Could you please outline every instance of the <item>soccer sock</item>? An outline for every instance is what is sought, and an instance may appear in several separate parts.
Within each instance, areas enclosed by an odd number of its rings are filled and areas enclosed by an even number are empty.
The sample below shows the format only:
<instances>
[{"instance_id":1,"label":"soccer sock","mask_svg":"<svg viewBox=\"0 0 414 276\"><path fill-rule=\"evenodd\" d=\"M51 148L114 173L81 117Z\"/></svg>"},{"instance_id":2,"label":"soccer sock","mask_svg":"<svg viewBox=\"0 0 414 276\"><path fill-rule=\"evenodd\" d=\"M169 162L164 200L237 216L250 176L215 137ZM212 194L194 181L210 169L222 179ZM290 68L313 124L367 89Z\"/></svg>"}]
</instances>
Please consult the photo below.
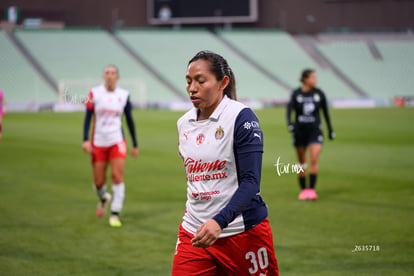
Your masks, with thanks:
<instances>
[{"instance_id":1,"label":"soccer sock","mask_svg":"<svg viewBox=\"0 0 414 276\"><path fill-rule=\"evenodd\" d=\"M101 202L105 202L106 200L106 196L105 198L106 192L106 185L104 185L100 188L97 188L95 184L93 187L96 193L101 201Z\"/></svg>"},{"instance_id":2,"label":"soccer sock","mask_svg":"<svg viewBox=\"0 0 414 276\"><path fill-rule=\"evenodd\" d=\"M112 187L113 198L112 202L111 207L112 214L119 214L121 211L123 207L123 204L125 196L125 187L124 183L121 183L117 184L113 184Z\"/></svg>"},{"instance_id":3,"label":"soccer sock","mask_svg":"<svg viewBox=\"0 0 414 276\"><path fill-rule=\"evenodd\" d=\"M300 187L303 191L303 189L306 189L306 177L301 177L300 175L299 180Z\"/></svg>"},{"instance_id":4,"label":"soccer sock","mask_svg":"<svg viewBox=\"0 0 414 276\"><path fill-rule=\"evenodd\" d=\"M317 178L317 174L310 174L310 188L313 189L315 188Z\"/></svg>"}]
</instances>

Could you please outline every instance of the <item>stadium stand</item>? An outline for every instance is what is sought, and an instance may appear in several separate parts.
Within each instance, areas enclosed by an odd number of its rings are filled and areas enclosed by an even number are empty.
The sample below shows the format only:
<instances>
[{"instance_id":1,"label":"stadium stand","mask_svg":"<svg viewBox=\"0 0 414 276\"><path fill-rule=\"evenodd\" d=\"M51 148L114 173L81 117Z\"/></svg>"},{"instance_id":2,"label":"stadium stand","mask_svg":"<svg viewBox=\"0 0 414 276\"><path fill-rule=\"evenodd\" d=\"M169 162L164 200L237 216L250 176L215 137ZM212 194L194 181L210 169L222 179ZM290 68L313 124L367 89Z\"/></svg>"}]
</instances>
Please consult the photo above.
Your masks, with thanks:
<instances>
[{"instance_id":1,"label":"stadium stand","mask_svg":"<svg viewBox=\"0 0 414 276\"><path fill-rule=\"evenodd\" d=\"M188 60L197 52L205 49L215 51L226 57L235 72L239 99L259 101L272 104L279 104L287 100L291 89L299 86L298 78L301 70L308 67L317 69L320 85L330 100L355 99L367 94L371 98L384 100L397 96L414 96L414 77L414 39L408 35L398 34L381 35L375 34L324 34L313 36L292 36L282 31L246 30L218 30L216 34L203 29L174 30L170 29L120 29L110 33L102 29L31 30L16 29L10 38L4 33L0 33L0 60L2 64L0 71L0 88L5 91L8 104L20 104L20 109L32 105L31 109L38 109L39 105L50 105L63 99L78 103L86 98L89 89L101 82L101 72L106 64L116 64L120 69L121 78L120 85L130 90L134 103L154 103L155 106L170 107L169 102L178 103L186 97L184 77ZM53 88L51 83L61 87L59 96ZM357 93L356 87L364 93ZM45 81L44 71L49 82Z\"/></svg>"},{"instance_id":2,"label":"stadium stand","mask_svg":"<svg viewBox=\"0 0 414 276\"><path fill-rule=\"evenodd\" d=\"M132 99L135 102L144 100L149 102L154 101L164 101L173 100L177 98L169 89L164 86L140 64L124 51L120 46L106 31L99 29L40 30L20 30L15 30L15 36L21 41L34 57L41 65L52 77L58 83L63 84L64 88L64 93L70 94L75 101L82 99L82 96L86 95L91 87L99 84L104 67L108 64L116 64L120 69L120 86L124 87L130 90Z\"/></svg>"},{"instance_id":3,"label":"stadium stand","mask_svg":"<svg viewBox=\"0 0 414 276\"><path fill-rule=\"evenodd\" d=\"M154 68L179 90L185 92L185 73L188 60L196 53L201 50L210 50L219 53L225 57L234 71L237 81L237 91L239 99L259 99L287 98L289 93L270 79L254 68L244 59L238 55L224 44L212 34L205 30L184 30L180 31L170 30L143 30L119 30L115 33L130 47L142 57Z\"/></svg>"},{"instance_id":4,"label":"stadium stand","mask_svg":"<svg viewBox=\"0 0 414 276\"><path fill-rule=\"evenodd\" d=\"M374 98L379 97L387 98L399 95L414 95L414 81L412 77L414 72L412 65L414 62L414 41L408 41L400 42L396 41L380 42L374 40L373 48L376 44L378 52L375 56L366 41L348 40L350 41L334 41L322 43L317 46L319 50L352 80L366 92L369 96Z\"/></svg>"},{"instance_id":5,"label":"stadium stand","mask_svg":"<svg viewBox=\"0 0 414 276\"><path fill-rule=\"evenodd\" d=\"M34 69L30 64L11 42L5 33L0 32L0 87L5 93L7 104L10 106L14 106L14 109L20 109L24 108L33 109L37 109L37 104L55 102L57 99L57 94L42 78Z\"/></svg>"},{"instance_id":6,"label":"stadium stand","mask_svg":"<svg viewBox=\"0 0 414 276\"><path fill-rule=\"evenodd\" d=\"M305 53L290 35L282 31L262 31L238 30L236 31L220 31L220 35L244 53L249 56L263 68L293 88L300 85L298 81L301 71L305 68L312 68L317 71L320 86L330 98L349 98L356 97L355 93L339 79L327 68L322 68Z\"/></svg>"},{"instance_id":7,"label":"stadium stand","mask_svg":"<svg viewBox=\"0 0 414 276\"><path fill-rule=\"evenodd\" d=\"M391 87L391 91L392 95L410 96L414 95L414 56L414 40L412 41L391 41L375 42L379 51L383 57L383 61L386 67L387 78Z\"/></svg>"}]
</instances>

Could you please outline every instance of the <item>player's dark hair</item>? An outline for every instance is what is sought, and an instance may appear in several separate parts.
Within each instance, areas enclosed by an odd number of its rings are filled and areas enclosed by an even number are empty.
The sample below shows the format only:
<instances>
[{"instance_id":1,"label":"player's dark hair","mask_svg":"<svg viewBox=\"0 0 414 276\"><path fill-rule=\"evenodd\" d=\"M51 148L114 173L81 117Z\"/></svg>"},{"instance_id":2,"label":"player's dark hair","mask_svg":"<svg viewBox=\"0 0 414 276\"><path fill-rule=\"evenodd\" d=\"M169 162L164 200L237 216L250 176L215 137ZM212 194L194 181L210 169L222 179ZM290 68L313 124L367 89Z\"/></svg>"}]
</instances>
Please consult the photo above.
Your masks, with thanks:
<instances>
[{"instance_id":1,"label":"player's dark hair","mask_svg":"<svg viewBox=\"0 0 414 276\"><path fill-rule=\"evenodd\" d=\"M306 69L302 71L300 80L303 84L304 82L311 74L315 72L315 70L313 69Z\"/></svg>"},{"instance_id":2,"label":"player's dark hair","mask_svg":"<svg viewBox=\"0 0 414 276\"><path fill-rule=\"evenodd\" d=\"M236 89L236 82L234 74L231 68L228 64L226 60L220 55L210 51L200 51L189 61L188 65L195 61L202 59L207 61L211 63L210 71L215 75L217 80L219 81L223 80L224 76L227 76L229 79L229 84L225 88L223 92L225 96L226 94L230 99L237 100Z\"/></svg>"},{"instance_id":3,"label":"player's dark hair","mask_svg":"<svg viewBox=\"0 0 414 276\"><path fill-rule=\"evenodd\" d=\"M118 77L120 76L119 69L116 65L112 64L107 64L109 65L105 66L105 71L106 69L106 68L111 67L115 69L117 73Z\"/></svg>"}]
</instances>

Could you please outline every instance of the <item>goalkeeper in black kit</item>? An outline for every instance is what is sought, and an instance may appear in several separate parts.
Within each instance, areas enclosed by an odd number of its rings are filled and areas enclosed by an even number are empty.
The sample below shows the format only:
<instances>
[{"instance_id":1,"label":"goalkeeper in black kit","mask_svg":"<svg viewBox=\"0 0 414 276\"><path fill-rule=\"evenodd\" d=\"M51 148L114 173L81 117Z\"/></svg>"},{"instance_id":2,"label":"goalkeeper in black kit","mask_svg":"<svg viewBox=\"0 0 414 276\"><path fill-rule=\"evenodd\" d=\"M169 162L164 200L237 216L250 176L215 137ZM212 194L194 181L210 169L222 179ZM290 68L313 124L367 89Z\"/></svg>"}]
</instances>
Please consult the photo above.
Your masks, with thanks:
<instances>
[{"instance_id":1,"label":"goalkeeper in black kit","mask_svg":"<svg viewBox=\"0 0 414 276\"><path fill-rule=\"evenodd\" d=\"M293 91L289 102L287 106L287 117L288 129L293 135L293 143L297 153L299 163L302 167L299 177L299 182L301 190L299 196L299 200L316 200L317 196L315 189L318 171L318 159L324 139L320 116L320 110L322 110L328 130L328 134L330 141L335 138L328 110L327 100L325 94L317 87L317 80L316 71L307 69L302 72L301 78L302 86ZM307 167L306 164L306 153L308 147L310 154L309 179L309 184L307 187L306 174ZM292 110L295 114L295 120L292 122Z\"/></svg>"}]
</instances>

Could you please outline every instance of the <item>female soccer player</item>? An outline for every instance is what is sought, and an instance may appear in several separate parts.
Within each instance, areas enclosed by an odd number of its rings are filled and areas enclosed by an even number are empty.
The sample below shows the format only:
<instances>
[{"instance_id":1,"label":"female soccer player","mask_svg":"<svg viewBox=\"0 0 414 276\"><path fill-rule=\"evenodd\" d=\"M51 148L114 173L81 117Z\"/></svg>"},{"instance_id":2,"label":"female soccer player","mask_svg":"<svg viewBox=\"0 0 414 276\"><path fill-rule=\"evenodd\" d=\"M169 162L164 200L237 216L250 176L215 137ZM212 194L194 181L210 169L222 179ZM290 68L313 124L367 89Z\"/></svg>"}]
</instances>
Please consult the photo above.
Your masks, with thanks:
<instances>
[{"instance_id":1,"label":"female soccer player","mask_svg":"<svg viewBox=\"0 0 414 276\"><path fill-rule=\"evenodd\" d=\"M2 124L3 116L4 116L6 112L5 105L4 94L2 90L0 88L0 143L2 139Z\"/></svg>"},{"instance_id":2,"label":"female soccer player","mask_svg":"<svg viewBox=\"0 0 414 276\"><path fill-rule=\"evenodd\" d=\"M189 62L186 75L187 90L194 107L178 120L179 152L183 160L187 182L187 196L186 211L179 229L176 251L174 256L172 276L249 275L278 275L278 268L273 245L272 233L267 216L267 208L260 194L260 185L263 145L263 135L257 118L251 109L236 101L236 84L233 72L224 58L216 53L203 51L196 54Z\"/></svg>"},{"instance_id":3,"label":"female soccer player","mask_svg":"<svg viewBox=\"0 0 414 276\"><path fill-rule=\"evenodd\" d=\"M328 128L329 139L333 140L335 136L331 123L327 105L327 100L324 93L317 87L317 78L315 70L307 69L302 72L301 78L302 86L293 91L289 102L287 106L287 121L289 131L293 133L293 142L296 149L298 160L303 169L299 174L299 182L301 190L299 196L299 200L317 200L317 195L315 191L318 169L318 159L324 138L323 137L320 115L320 109L322 109ZM306 185L306 150L308 146L310 153L309 184L309 189ZM291 115L293 110L295 113L295 123L292 122Z\"/></svg>"},{"instance_id":4,"label":"female soccer player","mask_svg":"<svg viewBox=\"0 0 414 276\"><path fill-rule=\"evenodd\" d=\"M136 158L139 152L134 123L132 115L132 106L129 97L129 92L116 86L119 76L117 67L113 65L109 65L105 69L103 77L105 84L94 88L90 91L88 100L86 104L86 114L84 122L83 141L83 150L91 155L93 168L94 182L94 188L99 198L99 202L97 208L96 213L98 217L102 217L112 197L106 190L106 170L109 163L111 167L113 199L111 205L111 209L112 213L109 220L109 224L113 227L122 227L119 215L122 209L125 193L125 188L123 174L127 151L127 147L122 128L122 115L125 114L128 127L131 135L133 147L132 152L132 157ZM92 115L94 119L92 135L92 143L88 138L89 128Z\"/></svg>"}]
</instances>

